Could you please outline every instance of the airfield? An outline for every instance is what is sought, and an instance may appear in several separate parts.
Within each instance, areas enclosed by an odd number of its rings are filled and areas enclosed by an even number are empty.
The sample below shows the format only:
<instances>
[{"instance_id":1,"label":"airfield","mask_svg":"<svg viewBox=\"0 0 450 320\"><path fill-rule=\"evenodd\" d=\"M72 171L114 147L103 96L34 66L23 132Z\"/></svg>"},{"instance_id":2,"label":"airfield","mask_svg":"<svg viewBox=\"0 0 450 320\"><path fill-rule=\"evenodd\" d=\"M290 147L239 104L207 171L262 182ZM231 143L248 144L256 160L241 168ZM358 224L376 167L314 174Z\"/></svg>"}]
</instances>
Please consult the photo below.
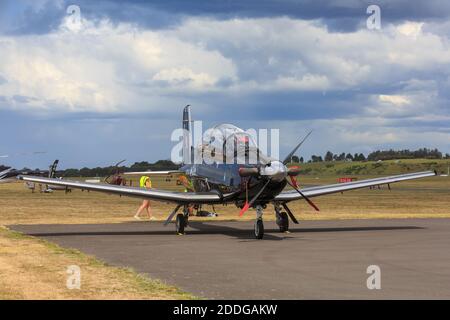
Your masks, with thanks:
<instances>
[{"instance_id":1,"label":"airfield","mask_svg":"<svg viewBox=\"0 0 450 320\"><path fill-rule=\"evenodd\" d=\"M85 299L133 298L137 299L250 298L283 299L370 298L450 298L450 177L435 177L391 185L392 189L365 189L327 196L313 199L322 211L317 214L301 201L291 204L291 209L301 221L299 226L291 225L291 234L282 234L277 231L271 207L265 211L266 235L265 240L255 240L252 235L254 212L248 211L242 219L238 218L238 208L217 206L218 218L192 218L186 236L176 236L172 225L163 228L162 222L174 206L153 202L154 212L159 221L134 221L133 216L140 202L136 199L75 190L71 193L33 194L20 183L0 185L0 237L0 298ZM71 264L79 265L85 271L81 290L71 291L66 288L66 267ZM368 265L378 265L381 269L381 290L368 290L366 285ZM302 185L316 185L336 182L336 174L300 176ZM175 183L154 179L155 188L176 189ZM365 175L352 175L361 179L373 177Z\"/></svg>"},{"instance_id":2,"label":"airfield","mask_svg":"<svg viewBox=\"0 0 450 320\"><path fill-rule=\"evenodd\" d=\"M50 241L67 248L74 248L95 256L111 265L132 266L134 270L183 289L201 298L216 299L367 299L375 298L402 299L450 298L450 249L450 219L368 220L304 221L301 227L294 227L289 234L280 234L275 223L268 223L264 241L255 240L251 233L253 222L191 222L189 236L179 237L159 223L144 224L140 223L85 225L45 225L11 226L11 229ZM366 283L368 276L367 267L375 264L381 268L381 290L369 290Z\"/></svg>"}]
</instances>

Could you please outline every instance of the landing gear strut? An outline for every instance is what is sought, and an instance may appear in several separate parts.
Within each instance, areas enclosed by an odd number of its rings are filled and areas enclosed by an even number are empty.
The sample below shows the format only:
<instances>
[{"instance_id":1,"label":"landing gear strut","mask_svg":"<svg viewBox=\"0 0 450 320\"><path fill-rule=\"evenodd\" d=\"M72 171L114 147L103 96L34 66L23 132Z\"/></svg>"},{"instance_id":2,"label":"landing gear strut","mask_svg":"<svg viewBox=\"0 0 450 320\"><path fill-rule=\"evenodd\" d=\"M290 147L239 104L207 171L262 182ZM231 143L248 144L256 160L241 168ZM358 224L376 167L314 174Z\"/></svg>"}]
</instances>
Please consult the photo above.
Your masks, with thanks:
<instances>
[{"instance_id":1,"label":"landing gear strut","mask_svg":"<svg viewBox=\"0 0 450 320\"><path fill-rule=\"evenodd\" d=\"M263 209L262 206L258 205L256 208L257 216L254 227L255 237L257 239L262 239L264 235L264 226L262 217L263 213Z\"/></svg>"}]
</instances>

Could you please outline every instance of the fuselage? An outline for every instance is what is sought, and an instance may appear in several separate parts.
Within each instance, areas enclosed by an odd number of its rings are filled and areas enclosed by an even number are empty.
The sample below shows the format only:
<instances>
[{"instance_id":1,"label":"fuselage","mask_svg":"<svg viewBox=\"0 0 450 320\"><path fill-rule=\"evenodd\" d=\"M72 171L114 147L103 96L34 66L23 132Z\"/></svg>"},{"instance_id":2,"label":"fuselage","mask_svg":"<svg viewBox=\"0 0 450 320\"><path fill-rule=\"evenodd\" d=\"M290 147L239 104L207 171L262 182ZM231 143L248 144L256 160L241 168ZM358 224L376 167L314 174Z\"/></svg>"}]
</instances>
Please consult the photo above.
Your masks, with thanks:
<instances>
[{"instance_id":1,"label":"fuselage","mask_svg":"<svg viewBox=\"0 0 450 320\"><path fill-rule=\"evenodd\" d=\"M268 156L259 148L254 135L231 124L221 124L206 131L201 142L194 147L183 149L183 153L190 155L183 158L186 163L181 169L189 180L183 182L187 190L197 192L203 192L216 191L223 195L227 195L225 202L235 202L238 206L252 198L261 191L254 205L263 204L271 201L285 188L288 169L282 162ZM189 130L189 125L183 127ZM184 137L185 141L189 138Z\"/></svg>"},{"instance_id":2,"label":"fuselage","mask_svg":"<svg viewBox=\"0 0 450 320\"><path fill-rule=\"evenodd\" d=\"M270 172L264 172L268 171L265 166L257 165L229 164L195 164L183 166L180 170L184 172L189 181L191 191L200 192L205 192L214 190L222 194L232 194L233 196L227 199L230 202L235 202L239 207L247 200L257 194L266 183L270 180L270 182L259 197L257 204L264 204L274 199L286 186L286 175L287 169L282 163L274 162L274 169ZM256 168L267 175L261 175L257 177L242 177L240 173L240 168Z\"/></svg>"}]
</instances>

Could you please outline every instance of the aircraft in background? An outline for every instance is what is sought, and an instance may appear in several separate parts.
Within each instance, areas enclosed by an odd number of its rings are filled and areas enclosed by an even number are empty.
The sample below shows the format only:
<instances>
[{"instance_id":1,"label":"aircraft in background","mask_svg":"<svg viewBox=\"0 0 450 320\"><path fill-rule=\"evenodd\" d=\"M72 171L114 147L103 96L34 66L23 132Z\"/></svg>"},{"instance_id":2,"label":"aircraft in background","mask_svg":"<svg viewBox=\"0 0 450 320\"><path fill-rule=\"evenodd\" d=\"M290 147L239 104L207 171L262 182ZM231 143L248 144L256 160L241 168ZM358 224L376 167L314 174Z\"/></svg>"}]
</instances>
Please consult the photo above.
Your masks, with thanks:
<instances>
[{"instance_id":1,"label":"aircraft in background","mask_svg":"<svg viewBox=\"0 0 450 320\"><path fill-rule=\"evenodd\" d=\"M127 181L123 178L123 171L122 173L119 166L127 160L121 160L113 166L113 172L104 179L105 182L112 185L126 185Z\"/></svg>"},{"instance_id":2,"label":"aircraft in background","mask_svg":"<svg viewBox=\"0 0 450 320\"><path fill-rule=\"evenodd\" d=\"M6 183L17 182L17 177L26 175L39 176L46 176L49 178L55 179L56 177L59 160L55 160L49 167L49 170L30 170L26 169L22 170L17 170L13 168L8 168L5 170L0 172L0 183ZM68 192L72 191L70 188L58 185L44 184L38 183L40 192L45 193L50 193L54 191L62 190ZM36 188L36 183L30 181L26 181L25 184L26 187L34 192Z\"/></svg>"},{"instance_id":3,"label":"aircraft in background","mask_svg":"<svg viewBox=\"0 0 450 320\"><path fill-rule=\"evenodd\" d=\"M178 170L172 171L131 172L126 174L150 175L155 174L180 175L185 176L187 180L186 184L191 188L185 192L178 192L155 189L145 189L131 186L100 184L21 175L20 179L30 182L109 193L171 203L175 204L175 209L169 214L165 222L166 226L176 216L175 226L177 234L183 234L188 222L190 207L197 205L233 204L240 208L240 217L250 208L256 209L256 217L254 227L254 234L257 239L262 239L264 234L263 214L268 205L272 205L280 232L287 232L289 228L289 220L298 225L298 221L288 206L289 202L297 200L305 200L314 210L320 211L310 198L373 186L388 185L402 181L435 176L436 172L428 171L329 185L299 188L296 178L300 173L299 168L294 167L288 168L287 165L304 141L306 137L282 160L271 158L261 152L250 134L239 128L229 124L224 124L214 127L215 132L220 133L210 140L202 141L200 146L193 147L191 137L191 117L190 106L186 106L183 111L183 126L184 132L182 152L184 165ZM208 155L209 159L199 164L192 164L196 154ZM258 160L256 164L247 164L246 160L251 156ZM235 161L231 164L223 160L230 157ZM283 191L288 184L294 190ZM231 143L236 148L225 148ZM181 208L182 212L178 213Z\"/></svg>"},{"instance_id":4,"label":"aircraft in background","mask_svg":"<svg viewBox=\"0 0 450 320\"><path fill-rule=\"evenodd\" d=\"M27 175L40 176L45 175L49 172L47 171L35 170L24 169L22 170L18 170L10 167L0 172L0 183L6 183L17 182L17 177L21 175Z\"/></svg>"},{"instance_id":5,"label":"aircraft in background","mask_svg":"<svg viewBox=\"0 0 450 320\"><path fill-rule=\"evenodd\" d=\"M16 182L19 175L31 175L36 176L47 175L48 171L42 171L38 169L37 170L25 169L19 170L11 167L0 165L0 183L7 183ZM43 154L47 154L47 151L35 151L31 152L23 152L12 154L6 154L0 155L0 158L12 158L20 156L29 156Z\"/></svg>"},{"instance_id":6,"label":"aircraft in background","mask_svg":"<svg viewBox=\"0 0 450 320\"><path fill-rule=\"evenodd\" d=\"M67 193L72 191L69 187L57 185L47 184L39 184L39 191L42 193L51 193L55 191L64 191ZM59 163L59 160L55 160L49 167L49 171L46 171L46 175L50 178L55 179L63 179L61 178L56 178L57 172L57 167ZM25 184L27 188L28 188L34 192L36 187L36 185L34 182L26 181Z\"/></svg>"}]
</instances>

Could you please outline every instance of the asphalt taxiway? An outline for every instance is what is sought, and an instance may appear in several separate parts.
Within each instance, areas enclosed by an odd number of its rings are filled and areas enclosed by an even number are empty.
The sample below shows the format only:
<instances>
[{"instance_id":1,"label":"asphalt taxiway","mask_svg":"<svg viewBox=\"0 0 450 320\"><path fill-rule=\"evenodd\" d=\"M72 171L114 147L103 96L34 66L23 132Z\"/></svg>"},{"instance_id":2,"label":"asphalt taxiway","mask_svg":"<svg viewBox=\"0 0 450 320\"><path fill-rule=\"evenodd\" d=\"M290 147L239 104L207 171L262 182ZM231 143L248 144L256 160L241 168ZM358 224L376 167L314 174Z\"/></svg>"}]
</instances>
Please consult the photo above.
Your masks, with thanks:
<instances>
[{"instance_id":1,"label":"asphalt taxiway","mask_svg":"<svg viewBox=\"0 0 450 320\"><path fill-rule=\"evenodd\" d=\"M113 224L71 225L22 225L10 226L11 229L48 240L67 248L74 248L95 256L112 265L131 267L137 271L177 286L200 297L218 299L388 299L396 298L411 299L421 298L450 299L450 219L400 219L396 220L348 220L326 221L300 221L300 225L291 225L291 233L280 233L274 222L265 222L266 232L263 240L254 240L253 235L253 222L191 222L184 237L175 235L173 224L165 227L159 222L144 222ZM367 288L368 266L379 266L381 274L381 290Z\"/></svg>"}]
</instances>

